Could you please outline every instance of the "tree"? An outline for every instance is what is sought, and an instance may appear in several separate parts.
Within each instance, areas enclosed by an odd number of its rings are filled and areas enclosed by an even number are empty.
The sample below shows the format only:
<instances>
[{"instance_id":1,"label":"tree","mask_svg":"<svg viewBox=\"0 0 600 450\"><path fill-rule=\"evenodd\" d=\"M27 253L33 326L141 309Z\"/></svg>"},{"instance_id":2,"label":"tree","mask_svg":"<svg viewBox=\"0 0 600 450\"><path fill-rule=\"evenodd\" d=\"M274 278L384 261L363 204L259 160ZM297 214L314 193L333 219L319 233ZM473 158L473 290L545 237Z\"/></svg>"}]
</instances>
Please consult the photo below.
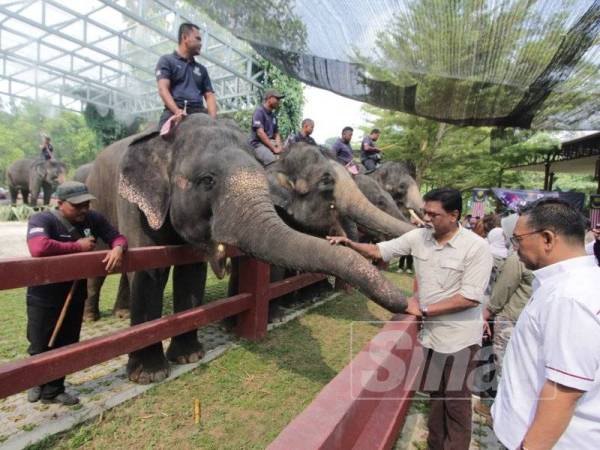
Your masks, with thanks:
<instances>
[{"instance_id":1,"label":"tree","mask_svg":"<svg viewBox=\"0 0 600 450\"><path fill-rule=\"evenodd\" d=\"M102 114L94 104L89 103L85 105L84 113L85 121L90 128L95 131L96 134L98 147L102 148L116 141L136 133L139 129L142 119L137 117L129 123L125 123L116 119L114 115L114 111L111 109Z\"/></svg>"}]
</instances>

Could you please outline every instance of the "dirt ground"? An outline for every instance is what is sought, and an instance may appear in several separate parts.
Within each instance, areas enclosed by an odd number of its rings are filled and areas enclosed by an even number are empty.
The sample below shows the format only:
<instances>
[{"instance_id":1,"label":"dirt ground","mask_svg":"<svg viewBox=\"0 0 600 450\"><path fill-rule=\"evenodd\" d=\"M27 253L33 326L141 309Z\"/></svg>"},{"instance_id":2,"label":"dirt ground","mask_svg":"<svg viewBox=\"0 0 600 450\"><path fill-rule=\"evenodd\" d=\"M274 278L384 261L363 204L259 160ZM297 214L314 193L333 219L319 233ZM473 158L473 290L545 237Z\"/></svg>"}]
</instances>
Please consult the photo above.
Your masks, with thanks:
<instances>
[{"instance_id":1,"label":"dirt ground","mask_svg":"<svg viewBox=\"0 0 600 450\"><path fill-rule=\"evenodd\" d=\"M0 259L14 257L29 256L29 254L26 243L27 222L0 222Z\"/></svg>"}]
</instances>

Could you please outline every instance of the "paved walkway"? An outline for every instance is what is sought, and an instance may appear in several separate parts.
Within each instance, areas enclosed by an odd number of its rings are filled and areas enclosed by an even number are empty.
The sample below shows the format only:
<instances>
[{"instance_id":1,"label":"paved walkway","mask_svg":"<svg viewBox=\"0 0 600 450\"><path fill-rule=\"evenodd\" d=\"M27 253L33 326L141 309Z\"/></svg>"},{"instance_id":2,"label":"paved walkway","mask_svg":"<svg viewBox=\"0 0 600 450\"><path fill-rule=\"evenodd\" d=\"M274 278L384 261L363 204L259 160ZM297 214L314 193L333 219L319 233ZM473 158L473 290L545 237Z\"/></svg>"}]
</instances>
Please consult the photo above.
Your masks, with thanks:
<instances>
[{"instance_id":1,"label":"paved walkway","mask_svg":"<svg viewBox=\"0 0 600 450\"><path fill-rule=\"evenodd\" d=\"M26 242L27 222L0 222L0 258L4 258L26 256L30 256L27 247Z\"/></svg>"}]
</instances>

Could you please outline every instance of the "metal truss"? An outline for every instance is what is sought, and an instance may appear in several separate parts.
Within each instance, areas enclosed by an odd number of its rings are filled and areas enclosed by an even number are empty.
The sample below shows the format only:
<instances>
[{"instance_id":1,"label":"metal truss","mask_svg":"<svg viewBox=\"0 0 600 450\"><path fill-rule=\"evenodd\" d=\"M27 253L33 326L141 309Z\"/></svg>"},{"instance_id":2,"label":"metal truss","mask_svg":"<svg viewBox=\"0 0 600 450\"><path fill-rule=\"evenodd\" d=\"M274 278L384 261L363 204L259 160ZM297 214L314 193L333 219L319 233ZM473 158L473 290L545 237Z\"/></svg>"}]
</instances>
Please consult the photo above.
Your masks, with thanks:
<instances>
[{"instance_id":1,"label":"metal truss","mask_svg":"<svg viewBox=\"0 0 600 450\"><path fill-rule=\"evenodd\" d=\"M205 20L188 4L182 1L146 0L0 0L0 94L22 99L45 100L60 108L81 111L88 102L114 111L116 116L128 120L136 116L155 117L163 107L157 93L154 71L155 65L160 55L173 51L176 46L178 25L184 21L199 24L203 37L203 49L199 59L208 68L222 113L255 106L262 72L248 47L227 34L219 35L215 26L210 32Z\"/></svg>"}]
</instances>

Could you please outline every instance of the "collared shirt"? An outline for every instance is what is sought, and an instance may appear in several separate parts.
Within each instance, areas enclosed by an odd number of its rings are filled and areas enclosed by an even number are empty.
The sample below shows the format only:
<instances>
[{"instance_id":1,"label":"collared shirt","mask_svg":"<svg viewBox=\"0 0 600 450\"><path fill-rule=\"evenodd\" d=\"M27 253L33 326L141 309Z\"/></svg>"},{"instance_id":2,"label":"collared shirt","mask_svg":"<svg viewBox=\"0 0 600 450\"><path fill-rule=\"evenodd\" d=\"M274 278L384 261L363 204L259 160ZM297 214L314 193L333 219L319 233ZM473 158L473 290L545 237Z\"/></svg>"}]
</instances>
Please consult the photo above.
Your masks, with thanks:
<instances>
[{"instance_id":1,"label":"collared shirt","mask_svg":"<svg viewBox=\"0 0 600 450\"><path fill-rule=\"evenodd\" d=\"M524 266L515 252L507 257L493 287L489 303L488 302L487 309L494 314L496 314L515 322L531 296L533 279L533 273Z\"/></svg>"},{"instance_id":2,"label":"collared shirt","mask_svg":"<svg viewBox=\"0 0 600 450\"><path fill-rule=\"evenodd\" d=\"M269 110L263 105L257 107L253 114L252 121L252 129L249 144L256 148L257 146L262 144L257 134L257 130L261 128L264 130L270 140L275 139L275 136L278 132L278 127L277 118L274 114L274 112Z\"/></svg>"},{"instance_id":3,"label":"collared shirt","mask_svg":"<svg viewBox=\"0 0 600 450\"><path fill-rule=\"evenodd\" d=\"M360 154L361 160L368 159L381 152L376 146L376 142L368 135L363 138L361 145L361 149L360 147L361 152ZM367 149L367 145L369 148L371 149ZM371 148L375 147L375 149Z\"/></svg>"},{"instance_id":4,"label":"collared shirt","mask_svg":"<svg viewBox=\"0 0 600 450\"><path fill-rule=\"evenodd\" d=\"M342 138L338 138L336 142L333 145L331 150L335 152L336 158L338 161L344 164L347 164L353 160L353 151L351 147L350 143L346 143Z\"/></svg>"},{"instance_id":5,"label":"collared shirt","mask_svg":"<svg viewBox=\"0 0 600 450\"><path fill-rule=\"evenodd\" d=\"M189 60L183 57L175 51L173 53L164 55L159 58L155 70L156 80L165 79L170 80L170 91L174 101L181 107L186 100L190 107L202 107L203 103L203 95L209 92L214 92L206 67L199 63L193 58Z\"/></svg>"},{"instance_id":6,"label":"collared shirt","mask_svg":"<svg viewBox=\"0 0 600 450\"><path fill-rule=\"evenodd\" d=\"M508 448L516 448L523 439L535 415L540 391L547 380L585 392L577 402L573 417L553 449L597 449L600 439L600 270L593 257L586 256L569 259L534 271L533 295L520 316L512 334L504 359L502 376L497 396L492 409L494 420L494 431L501 442Z\"/></svg>"},{"instance_id":7,"label":"collared shirt","mask_svg":"<svg viewBox=\"0 0 600 450\"><path fill-rule=\"evenodd\" d=\"M427 306L460 293L466 299L481 302L490 277L493 261L487 241L460 226L453 238L443 245L439 245L433 236L433 230L426 228L415 229L395 239L377 244L384 261L388 261L395 257L412 254L419 288L418 293L420 305ZM483 325L480 305L457 312L427 318L422 329L420 339L423 346L441 353L453 353L475 344L481 345Z\"/></svg>"}]
</instances>

